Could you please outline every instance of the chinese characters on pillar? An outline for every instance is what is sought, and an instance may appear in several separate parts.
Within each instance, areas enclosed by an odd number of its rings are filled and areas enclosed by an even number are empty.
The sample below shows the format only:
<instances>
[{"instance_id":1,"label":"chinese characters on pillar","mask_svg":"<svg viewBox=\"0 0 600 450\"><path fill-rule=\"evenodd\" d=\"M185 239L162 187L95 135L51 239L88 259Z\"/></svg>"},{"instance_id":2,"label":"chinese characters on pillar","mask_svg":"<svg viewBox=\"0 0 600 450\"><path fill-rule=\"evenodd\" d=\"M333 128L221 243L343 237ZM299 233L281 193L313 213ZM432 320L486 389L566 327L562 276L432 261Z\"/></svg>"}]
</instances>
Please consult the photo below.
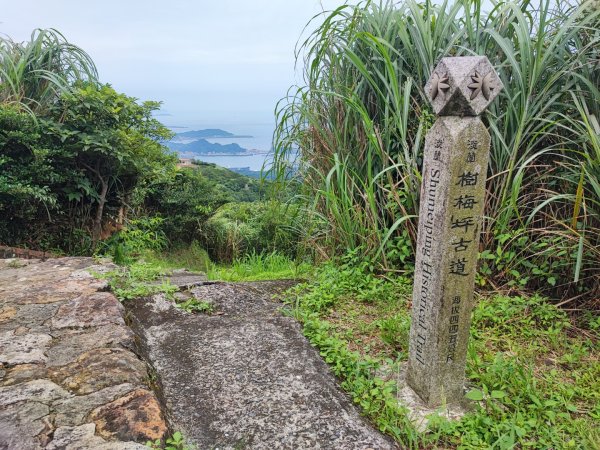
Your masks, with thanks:
<instances>
[{"instance_id":1,"label":"chinese characters on pillar","mask_svg":"<svg viewBox=\"0 0 600 450\"><path fill-rule=\"evenodd\" d=\"M426 137L424 150L413 292L412 317L406 377L407 384L430 408L459 401L464 397L464 380L479 241L480 220L484 211L486 177L491 137L480 117L483 112L503 88L502 82L485 56L442 57L425 86L425 93L437 117Z\"/></svg>"},{"instance_id":2,"label":"chinese characters on pillar","mask_svg":"<svg viewBox=\"0 0 600 450\"><path fill-rule=\"evenodd\" d=\"M440 161L441 151L441 149L443 145L443 140L438 138L434 142L434 151L433 160L436 161Z\"/></svg>"},{"instance_id":3,"label":"chinese characters on pillar","mask_svg":"<svg viewBox=\"0 0 600 450\"><path fill-rule=\"evenodd\" d=\"M476 155L479 145L478 141L474 139L467 139L465 164L460 166L461 168L454 181L455 186L460 187L460 191L451 201L451 206L455 209L450 219L450 227L455 233L454 240L450 242L451 256L448 269L451 276L460 277L468 277L476 267L476 261L468 258L465 254L473 255L473 252L466 252L478 241L472 237L476 235L478 223L478 218L473 212L474 207L479 203L476 199L475 190L485 175L477 172L472 163L476 162ZM454 361L458 337L460 318L461 304L463 300L460 295L451 295L451 310L448 328L449 336L446 354L446 362L450 363Z\"/></svg>"}]
</instances>

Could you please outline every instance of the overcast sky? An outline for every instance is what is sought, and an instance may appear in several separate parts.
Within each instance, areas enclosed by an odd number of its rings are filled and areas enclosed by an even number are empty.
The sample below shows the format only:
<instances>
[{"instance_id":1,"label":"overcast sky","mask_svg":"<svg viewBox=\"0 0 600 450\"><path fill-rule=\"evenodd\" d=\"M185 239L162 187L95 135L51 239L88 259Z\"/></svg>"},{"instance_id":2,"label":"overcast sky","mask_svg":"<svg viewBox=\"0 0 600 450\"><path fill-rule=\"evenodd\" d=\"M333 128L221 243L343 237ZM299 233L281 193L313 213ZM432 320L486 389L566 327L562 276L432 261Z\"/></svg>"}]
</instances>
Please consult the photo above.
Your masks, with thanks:
<instances>
[{"instance_id":1,"label":"overcast sky","mask_svg":"<svg viewBox=\"0 0 600 450\"><path fill-rule=\"evenodd\" d=\"M141 99L163 100L163 111L171 115L160 118L168 125L226 126L230 124L272 122L275 103L299 77L294 72L294 47L306 23L324 7L329 10L343 4L343 0L106 0L99 1L70 0L21 0L2 3L0 10L0 32L18 41L27 40L34 28L57 28L71 42L85 49L96 63L102 81L110 83L119 91Z\"/></svg>"}]
</instances>

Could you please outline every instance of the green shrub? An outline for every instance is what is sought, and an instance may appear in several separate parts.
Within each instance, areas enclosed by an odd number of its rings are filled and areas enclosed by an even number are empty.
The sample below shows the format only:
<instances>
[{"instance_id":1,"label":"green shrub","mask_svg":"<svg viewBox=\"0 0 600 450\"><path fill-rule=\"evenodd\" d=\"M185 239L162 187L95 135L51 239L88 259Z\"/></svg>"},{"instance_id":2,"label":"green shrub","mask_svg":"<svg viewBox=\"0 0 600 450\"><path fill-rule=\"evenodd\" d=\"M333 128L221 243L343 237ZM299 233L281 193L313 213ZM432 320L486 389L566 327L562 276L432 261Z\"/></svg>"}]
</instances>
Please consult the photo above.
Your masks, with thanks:
<instances>
[{"instance_id":1,"label":"green shrub","mask_svg":"<svg viewBox=\"0 0 600 450\"><path fill-rule=\"evenodd\" d=\"M252 203L229 203L220 207L213 216L208 219L202 228L202 241L212 260L220 262L231 262L245 254L256 254L277 252L292 257L296 254L298 238L297 233L294 228L298 213L298 207L282 205L274 202L256 202Z\"/></svg>"},{"instance_id":2,"label":"green shrub","mask_svg":"<svg viewBox=\"0 0 600 450\"><path fill-rule=\"evenodd\" d=\"M150 115L160 106L155 102L138 103L135 99L119 93L107 85L75 83L54 94L56 98L34 117L17 110L14 105L0 104L0 234L0 238L3 244L43 249L56 249L73 254L89 254L94 251L112 217L124 216L130 197L137 187L165 178L174 167L175 159L160 142L171 133Z\"/></svg>"},{"instance_id":3,"label":"green shrub","mask_svg":"<svg viewBox=\"0 0 600 450\"><path fill-rule=\"evenodd\" d=\"M154 251L143 253L143 259L154 264L167 268L174 269L186 268L193 271L208 272L212 265L207 252L203 249L198 241L194 241L189 245L180 244L174 247L171 247L164 251L160 252Z\"/></svg>"},{"instance_id":4,"label":"green shrub","mask_svg":"<svg viewBox=\"0 0 600 450\"><path fill-rule=\"evenodd\" d=\"M307 263L295 261L286 256L276 252L268 253L259 253L251 252L238 259L234 260L232 264L224 266L218 265L212 265L207 273L210 280L235 281L250 281L284 279L296 279L306 275L311 272L311 267Z\"/></svg>"},{"instance_id":5,"label":"green shrub","mask_svg":"<svg viewBox=\"0 0 600 450\"><path fill-rule=\"evenodd\" d=\"M127 226L102 243L96 254L112 256L115 263L122 265L131 263L148 250L155 251L163 250L167 244L167 240L165 235L161 228L165 219L158 217L147 217L139 219L130 220Z\"/></svg>"}]
</instances>

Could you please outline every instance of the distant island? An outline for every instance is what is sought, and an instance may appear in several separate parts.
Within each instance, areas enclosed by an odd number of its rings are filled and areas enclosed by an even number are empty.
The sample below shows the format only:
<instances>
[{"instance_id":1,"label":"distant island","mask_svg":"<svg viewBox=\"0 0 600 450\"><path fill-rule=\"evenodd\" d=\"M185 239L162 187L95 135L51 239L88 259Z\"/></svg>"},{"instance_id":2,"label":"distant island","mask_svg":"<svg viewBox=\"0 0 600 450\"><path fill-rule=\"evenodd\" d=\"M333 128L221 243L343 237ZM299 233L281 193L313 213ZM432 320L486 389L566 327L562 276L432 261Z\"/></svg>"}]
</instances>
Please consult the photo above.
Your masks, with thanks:
<instances>
[{"instance_id":1,"label":"distant island","mask_svg":"<svg viewBox=\"0 0 600 450\"><path fill-rule=\"evenodd\" d=\"M204 139L200 139L187 143L170 141L166 143L167 147L181 155L196 155L219 156L245 155L249 154L248 150L235 143L225 144L211 143Z\"/></svg>"},{"instance_id":2,"label":"distant island","mask_svg":"<svg viewBox=\"0 0 600 450\"><path fill-rule=\"evenodd\" d=\"M200 130L195 130L178 133L169 141L165 145L182 156L192 156L196 155L213 156L226 156L247 155L254 153L236 143L224 144L210 142L206 139L233 138L252 138L252 136L246 135L237 135L221 129L204 129Z\"/></svg>"},{"instance_id":3,"label":"distant island","mask_svg":"<svg viewBox=\"0 0 600 450\"><path fill-rule=\"evenodd\" d=\"M204 129L200 130L196 130L188 131L176 134L172 140L174 142L181 142L194 140L201 139L208 139L231 138L251 138L254 136L246 135L237 135L221 129Z\"/></svg>"}]
</instances>

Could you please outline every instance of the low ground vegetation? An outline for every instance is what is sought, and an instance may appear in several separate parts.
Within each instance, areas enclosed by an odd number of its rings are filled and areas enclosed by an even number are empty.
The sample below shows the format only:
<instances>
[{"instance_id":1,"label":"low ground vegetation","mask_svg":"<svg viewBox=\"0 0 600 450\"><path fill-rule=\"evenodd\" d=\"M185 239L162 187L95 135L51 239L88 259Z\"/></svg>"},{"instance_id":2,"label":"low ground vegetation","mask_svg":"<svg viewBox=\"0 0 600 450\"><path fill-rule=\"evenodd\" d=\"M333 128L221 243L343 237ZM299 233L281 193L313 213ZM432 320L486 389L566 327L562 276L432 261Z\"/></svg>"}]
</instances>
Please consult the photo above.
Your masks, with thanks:
<instances>
[{"instance_id":1,"label":"low ground vegetation","mask_svg":"<svg viewBox=\"0 0 600 450\"><path fill-rule=\"evenodd\" d=\"M432 418L427 432L418 432L407 417L407 412L396 400L396 378L401 365L407 360L410 323L411 280L403 277L383 278L369 270L369 264L358 261L354 253L340 261L322 266L311 281L288 292L287 301L292 313L303 325L305 334L319 350L352 398L381 430L391 435L405 448L511 449L516 448L599 448L600 438L595 425L600 418L600 341L597 319L588 317L583 330L562 311L538 296L487 294L480 297L474 311L467 365L467 377L470 390L466 397L473 401L473 411L457 422L449 422L442 418Z\"/></svg>"}]
</instances>

